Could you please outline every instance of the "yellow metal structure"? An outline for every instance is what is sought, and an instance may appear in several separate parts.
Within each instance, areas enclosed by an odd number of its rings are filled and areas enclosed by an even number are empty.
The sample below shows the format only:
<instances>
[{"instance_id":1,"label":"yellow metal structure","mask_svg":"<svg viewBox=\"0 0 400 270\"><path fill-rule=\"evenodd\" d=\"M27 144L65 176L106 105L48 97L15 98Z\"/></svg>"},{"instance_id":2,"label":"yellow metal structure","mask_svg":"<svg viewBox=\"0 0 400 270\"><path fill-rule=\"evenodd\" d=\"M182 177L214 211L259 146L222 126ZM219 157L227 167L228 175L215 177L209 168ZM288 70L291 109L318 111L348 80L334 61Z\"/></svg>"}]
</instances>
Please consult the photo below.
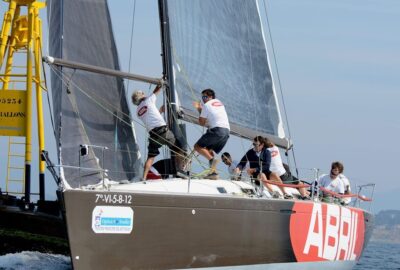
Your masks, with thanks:
<instances>
[{"instance_id":1,"label":"yellow metal structure","mask_svg":"<svg viewBox=\"0 0 400 270\"><path fill-rule=\"evenodd\" d=\"M31 155L32 120L33 118L32 110L33 88L36 92L39 147L39 154L45 148L42 103L42 93L41 80L41 56L42 34L42 25L39 15L39 10L45 7L45 3L33 0L2 0L8 3L8 10L5 12L0 37L0 69L3 73L0 76L0 80L2 83L1 91L10 91L10 84L14 85L12 90L23 91L25 96L24 125L24 134L18 134L8 131L9 135L26 137L24 154L25 164L25 170L21 182L25 190L25 198L26 202L30 202L30 187ZM18 166L11 165L10 159L13 158L12 145L17 144L21 144L21 142L15 143L10 137L9 144L6 186L9 187L9 182L14 181L21 181L12 177L10 171L13 168L22 168ZM45 163L41 160L39 155L39 179L44 181ZM10 109L0 105L0 113L4 116L17 116L22 114L15 114L11 113ZM13 63L16 62L26 61L26 66L19 67ZM17 53L19 58L15 60ZM0 135L8 135L4 133Z\"/></svg>"},{"instance_id":2,"label":"yellow metal structure","mask_svg":"<svg viewBox=\"0 0 400 270\"><path fill-rule=\"evenodd\" d=\"M0 107L1 105L0 114L0 136L25 136L26 132L25 126L26 118L26 91L9 90L7 91L0 91Z\"/></svg>"},{"instance_id":3,"label":"yellow metal structure","mask_svg":"<svg viewBox=\"0 0 400 270\"><path fill-rule=\"evenodd\" d=\"M20 138L15 138L9 137L8 150L7 174L6 187L6 191L13 194L20 194L18 195L24 194L25 188L25 181L24 177L25 167L21 165L25 158L25 153L23 152L25 147L25 141Z\"/></svg>"}]
</instances>

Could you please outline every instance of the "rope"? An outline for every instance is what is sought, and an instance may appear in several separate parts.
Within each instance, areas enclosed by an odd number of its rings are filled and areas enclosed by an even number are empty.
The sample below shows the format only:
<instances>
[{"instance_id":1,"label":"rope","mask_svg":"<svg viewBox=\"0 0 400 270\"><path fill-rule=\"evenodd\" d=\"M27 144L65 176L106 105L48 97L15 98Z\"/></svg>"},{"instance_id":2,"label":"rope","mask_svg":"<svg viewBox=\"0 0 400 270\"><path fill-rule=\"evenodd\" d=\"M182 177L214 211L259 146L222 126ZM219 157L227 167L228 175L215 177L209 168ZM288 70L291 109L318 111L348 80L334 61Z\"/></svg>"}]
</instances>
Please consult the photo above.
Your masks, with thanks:
<instances>
[{"instance_id":1,"label":"rope","mask_svg":"<svg viewBox=\"0 0 400 270\"><path fill-rule=\"evenodd\" d=\"M128 68L128 72L132 71L131 70L132 51L133 45L133 38L134 26L135 18L136 2L137 1L133 0L134 4L133 5L133 10L131 28L130 47L129 55ZM127 94L129 87L130 80L127 80L126 87L126 91L124 91L124 95L121 94L120 97L120 104L123 97L124 96L125 96L125 99L127 99ZM122 92L125 84L121 83L121 87L120 92ZM116 122L116 130L118 127L118 122ZM116 79L119 80L119 78ZM122 79L121 79L122 81L124 80Z\"/></svg>"},{"instance_id":2,"label":"rope","mask_svg":"<svg viewBox=\"0 0 400 270\"><path fill-rule=\"evenodd\" d=\"M196 97L196 95L191 82L184 66L181 62L179 57L175 49L175 47L172 47L172 51L177 64L179 65L183 75L184 79L189 87L188 87L190 91L192 99L192 100L197 102L198 100ZM203 162L195 155L193 155L197 162L203 169L207 169L207 164ZM199 126L195 124L196 131L200 131L201 134L204 134L204 127L200 128L199 127ZM179 118L175 114L171 114L174 119L175 122L179 122ZM178 129L182 138L183 136L184 135L183 131L178 124ZM193 148L190 147L188 142L186 138L185 137L185 142L189 149L189 150L193 151ZM172 111L172 104L170 104L167 100L167 105L170 110L168 111Z\"/></svg>"},{"instance_id":3,"label":"rope","mask_svg":"<svg viewBox=\"0 0 400 270\"><path fill-rule=\"evenodd\" d=\"M271 47L274 61L274 65L276 70L277 78L279 86L284 114L288 132L290 142L292 137L291 134L286 107L285 101L283 93L283 87L281 82L280 75L276 58L276 56L272 35L271 29L268 17L267 6L265 2L265 0L263 0L263 2L268 31L269 37L271 43ZM298 176L297 164L294 151L294 147L292 145L292 154L297 176Z\"/></svg>"},{"instance_id":4,"label":"rope","mask_svg":"<svg viewBox=\"0 0 400 270\"><path fill-rule=\"evenodd\" d=\"M182 64L178 55L176 52L175 47L172 47L172 51L175 59L176 59L176 63L179 65L180 69L182 72L183 76L189 87L190 92L192 96L192 100L194 101L198 101L198 99L196 97L194 89L193 89L191 81L190 81L188 76L183 65Z\"/></svg>"},{"instance_id":5,"label":"rope","mask_svg":"<svg viewBox=\"0 0 400 270\"><path fill-rule=\"evenodd\" d=\"M203 165L206 163L204 163L195 155L191 156L194 157L198 164L204 169L206 169L207 165ZM179 122L179 118L175 114L171 113L172 117L173 117L175 122ZM190 147L187 140L185 138L185 142L188 147L188 149L192 152L194 151L193 148ZM178 124L178 131L179 131L181 136L184 137L183 135L184 135L183 131ZM168 108L170 108L172 107L172 103L171 105L167 100L167 104Z\"/></svg>"},{"instance_id":6,"label":"rope","mask_svg":"<svg viewBox=\"0 0 400 270\"><path fill-rule=\"evenodd\" d=\"M74 87L92 101L107 112L114 116L122 122L131 127L132 127L131 123L129 123L102 104L95 98L94 98L89 94L86 92L72 81L69 81ZM56 70L57 69L52 68L55 73L60 80L66 85L65 79L60 76L60 71ZM134 119L130 119L132 120L140 126L144 127L145 128L144 124L140 123L140 122ZM170 151L174 153L178 156L184 157L183 155L171 149ZM79 119L80 119L80 117L79 113L75 107L74 109L77 114ZM122 113L120 114L126 115L128 115L120 111L116 107L116 111ZM81 121L82 129L85 131L84 127L82 122ZM154 135L160 138L162 138L160 135L156 134ZM86 131L84 135L88 138ZM149 139L153 139L150 136ZM179 149L182 150L183 153L183 149ZM111 103L106 102L109 104Z\"/></svg>"},{"instance_id":7,"label":"rope","mask_svg":"<svg viewBox=\"0 0 400 270\"><path fill-rule=\"evenodd\" d=\"M357 194L352 193L348 194L342 194L336 193L327 189L323 187L319 187L322 191L331 195L338 198L357 198L363 201L372 201L372 199L370 198L364 197Z\"/></svg>"},{"instance_id":8,"label":"rope","mask_svg":"<svg viewBox=\"0 0 400 270\"><path fill-rule=\"evenodd\" d=\"M274 185L281 187L285 187L298 188L304 188L311 187L311 185L307 184L287 184L274 182L270 180L264 180L263 182Z\"/></svg>"}]
</instances>

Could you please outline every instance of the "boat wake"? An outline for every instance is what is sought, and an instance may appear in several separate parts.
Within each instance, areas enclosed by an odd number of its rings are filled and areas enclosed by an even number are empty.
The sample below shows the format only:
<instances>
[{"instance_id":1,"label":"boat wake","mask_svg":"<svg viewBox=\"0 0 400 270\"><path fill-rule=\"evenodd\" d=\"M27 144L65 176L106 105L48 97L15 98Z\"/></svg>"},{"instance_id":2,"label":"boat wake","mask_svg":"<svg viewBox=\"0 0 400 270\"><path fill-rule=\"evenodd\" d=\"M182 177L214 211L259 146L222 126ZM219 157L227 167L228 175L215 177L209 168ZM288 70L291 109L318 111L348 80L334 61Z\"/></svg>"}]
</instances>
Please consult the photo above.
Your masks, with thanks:
<instances>
[{"instance_id":1,"label":"boat wake","mask_svg":"<svg viewBox=\"0 0 400 270\"><path fill-rule=\"evenodd\" d=\"M11 254L7 254L0 257L0 270L24 270L28 269L35 270L68 270L72 269L71 264L70 258L66 256L62 255L48 254L44 253L27 251L23 251L23 252Z\"/></svg>"}]
</instances>

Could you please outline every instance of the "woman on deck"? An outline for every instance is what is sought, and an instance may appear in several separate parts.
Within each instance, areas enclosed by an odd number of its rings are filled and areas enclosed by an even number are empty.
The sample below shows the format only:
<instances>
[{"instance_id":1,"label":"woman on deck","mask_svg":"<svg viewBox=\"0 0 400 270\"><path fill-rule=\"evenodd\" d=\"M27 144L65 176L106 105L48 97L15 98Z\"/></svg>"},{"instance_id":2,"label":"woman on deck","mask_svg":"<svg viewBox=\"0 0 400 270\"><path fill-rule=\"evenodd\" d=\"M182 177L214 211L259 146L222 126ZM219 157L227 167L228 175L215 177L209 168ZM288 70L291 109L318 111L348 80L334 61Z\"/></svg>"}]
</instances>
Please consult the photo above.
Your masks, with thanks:
<instances>
[{"instance_id":1,"label":"woman on deck","mask_svg":"<svg viewBox=\"0 0 400 270\"><path fill-rule=\"evenodd\" d=\"M247 173L255 179L260 180L256 181L256 185L260 181L264 184L273 197L280 197L279 192L273 190L272 185L267 182L267 180L281 184L282 182L278 175L270 170L271 160L271 154L268 150L265 140L262 136L255 136L253 143L253 148L248 150L239 163L236 168L234 172L238 174L245 166L248 161L250 169L247 169ZM292 198L291 194L287 194L283 187L279 187L284 195L284 198Z\"/></svg>"}]
</instances>

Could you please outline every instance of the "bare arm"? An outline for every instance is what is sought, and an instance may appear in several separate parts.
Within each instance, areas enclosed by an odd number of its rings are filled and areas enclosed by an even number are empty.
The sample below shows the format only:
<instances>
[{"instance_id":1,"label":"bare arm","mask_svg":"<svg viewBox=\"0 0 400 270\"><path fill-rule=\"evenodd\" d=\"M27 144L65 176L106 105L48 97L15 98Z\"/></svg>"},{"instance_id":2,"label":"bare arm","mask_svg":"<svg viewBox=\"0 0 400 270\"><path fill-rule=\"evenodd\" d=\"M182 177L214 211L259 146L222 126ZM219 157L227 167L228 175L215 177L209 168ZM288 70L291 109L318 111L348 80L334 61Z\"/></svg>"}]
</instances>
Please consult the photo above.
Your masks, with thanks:
<instances>
[{"instance_id":1,"label":"bare arm","mask_svg":"<svg viewBox=\"0 0 400 270\"><path fill-rule=\"evenodd\" d=\"M160 91L162 88L162 86L161 85L157 85L155 89L153 90L153 94L156 94L157 95Z\"/></svg>"},{"instance_id":2,"label":"bare arm","mask_svg":"<svg viewBox=\"0 0 400 270\"><path fill-rule=\"evenodd\" d=\"M193 105L200 114L202 110L202 108L201 103L197 101L195 101L194 100Z\"/></svg>"},{"instance_id":3,"label":"bare arm","mask_svg":"<svg viewBox=\"0 0 400 270\"><path fill-rule=\"evenodd\" d=\"M199 117L198 121L201 126L206 126L207 119L202 117Z\"/></svg>"},{"instance_id":4,"label":"bare arm","mask_svg":"<svg viewBox=\"0 0 400 270\"><path fill-rule=\"evenodd\" d=\"M165 107L166 106L162 105L159 110L160 113L164 113L165 111Z\"/></svg>"}]
</instances>

